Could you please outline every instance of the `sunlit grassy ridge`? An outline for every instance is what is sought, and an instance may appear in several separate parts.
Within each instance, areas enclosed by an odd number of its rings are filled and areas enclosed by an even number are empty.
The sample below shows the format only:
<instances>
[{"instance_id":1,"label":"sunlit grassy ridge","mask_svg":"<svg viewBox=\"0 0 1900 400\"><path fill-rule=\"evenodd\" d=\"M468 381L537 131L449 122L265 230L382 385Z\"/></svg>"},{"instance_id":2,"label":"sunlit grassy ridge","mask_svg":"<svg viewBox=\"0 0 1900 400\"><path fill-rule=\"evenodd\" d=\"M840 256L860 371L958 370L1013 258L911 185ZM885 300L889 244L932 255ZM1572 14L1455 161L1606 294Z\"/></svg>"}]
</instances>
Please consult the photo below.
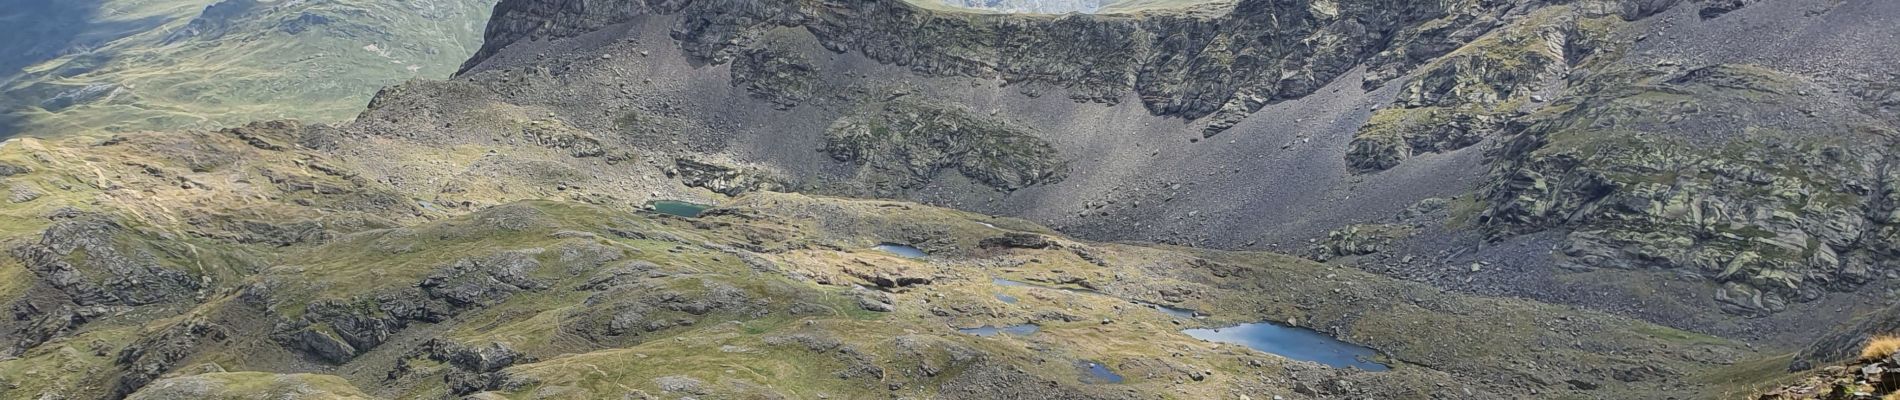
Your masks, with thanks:
<instances>
[{"instance_id":1,"label":"sunlit grassy ridge","mask_svg":"<svg viewBox=\"0 0 1900 400\"><path fill-rule=\"evenodd\" d=\"M201 13L210 0L119 0L106 3L93 17L100 26L120 27L124 21L140 21L143 31L88 33L117 40L67 50L63 56L25 67L17 77L1 77L0 121L12 121L11 126L0 124L0 136L19 134L46 135L234 125L253 120L292 118L319 121L340 121L354 115L380 87L410 79L446 77L477 47L493 0L438 0L395 2L340 0L260 3L231 12Z\"/></svg>"}]
</instances>

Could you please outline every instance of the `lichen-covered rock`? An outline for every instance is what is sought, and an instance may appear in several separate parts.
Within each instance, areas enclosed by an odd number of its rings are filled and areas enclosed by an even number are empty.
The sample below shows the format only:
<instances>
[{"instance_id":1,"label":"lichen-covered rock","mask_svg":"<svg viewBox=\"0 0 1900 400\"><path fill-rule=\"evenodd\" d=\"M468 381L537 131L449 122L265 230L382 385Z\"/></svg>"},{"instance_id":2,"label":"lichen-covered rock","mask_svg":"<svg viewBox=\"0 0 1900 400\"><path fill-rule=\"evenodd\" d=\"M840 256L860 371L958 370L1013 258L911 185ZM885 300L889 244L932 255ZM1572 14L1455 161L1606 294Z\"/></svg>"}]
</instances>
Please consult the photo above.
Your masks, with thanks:
<instances>
[{"instance_id":1,"label":"lichen-covered rock","mask_svg":"<svg viewBox=\"0 0 1900 400\"><path fill-rule=\"evenodd\" d=\"M835 122L827 132L825 152L835 160L861 166L857 179L873 193L890 194L921 188L942 171L953 170L977 182L1003 191L1013 191L1034 185L1060 182L1067 175L1067 162L1061 159L1053 147L1022 128L986 117L981 117L959 107L899 99L867 106Z\"/></svg>"},{"instance_id":2,"label":"lichen-covered rock","mask_svg":"<svg viewBox=\"0 0 1900 400\"><path fill-rule=\"evenodd\" d=\"M1323 240L1313 246L1313 258L1320 261L1326 261L1332 258L1373 254L1386 250L1393 242L1409 237L1413 232L1409 227L1398 225L1357 224L1329 232Z\"/></svg>"},{"instance_id":3,"label":"lichen-covered rock","mask_svg":"<svg viewBox=\"0 0 1900 400\"><path fill-rule=\"evenodd\" d=\"M894 301L889 295L885 293L864 288L860 286L853 289L857 304L861 309L877 312L891 312L895 310Z\"/></svg>"},{"instance_id":4,"label":"lichen-covered rock","mask_svg":"<svg viewBox=\"0 0 1900 400\"><path fill-rule=\"evenodd\" d=\"M299 347L333 364L342 364L352 359L357 353L356 349L328 334L316 330L306 329L297 335L297 342Z\"/></svg>"}]
</instances>

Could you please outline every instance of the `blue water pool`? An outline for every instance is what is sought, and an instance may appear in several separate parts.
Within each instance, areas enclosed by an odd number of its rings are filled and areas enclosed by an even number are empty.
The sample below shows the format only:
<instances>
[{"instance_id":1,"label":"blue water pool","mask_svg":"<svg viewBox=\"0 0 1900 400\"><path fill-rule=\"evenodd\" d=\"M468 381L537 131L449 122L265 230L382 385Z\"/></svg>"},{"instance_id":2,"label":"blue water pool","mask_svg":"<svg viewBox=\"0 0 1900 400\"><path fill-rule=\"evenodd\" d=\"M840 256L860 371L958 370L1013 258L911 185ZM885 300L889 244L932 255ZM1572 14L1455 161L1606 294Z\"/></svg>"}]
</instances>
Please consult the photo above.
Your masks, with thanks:
<instances>
[{"instance_id":1,"label":"blue water pool","mask_svg":"<svg viewBox=\"0 0 1900 400\"><path fill-rule=\"evenodd\" d=\"M928 255L920 249L911 246L892 243L883 243L873 247L877 250L883 251L907 258L922 258Z\"/></svg>"},{"instance_id":2,"label":"blue water pool","mask_svg":"<svg viewBox=\"0 0 1900 400\"><path fill-rule=\"evenodd\" d=\"M1122 376L1114 372L1102 363L1090 361L1080 361L1077 365L1088 372L1084 380L1085 383L1097 383L1116 384L1121 383L1125 380Z\"/></svg>"},{"instance_id":3,"label":"blue water pool","mask_svg":"<svg viewBox=\"0 0 1900 400\"><path fill-rule=\"evenodd\" d=\"M1279 325L1271 322L1262 322L1217 329L1189 329L1182 331L1192 337L1209 341L1243 345L1260 351L1283 356L1290 359L1317 362L1337 368L1354 368L1371 371L1387 371L1389 366L1369 360L1377 353L1373 349L1342 341L1313 330Z\"/></svg>"},{"instance_id":4,"label":"blue water pool","mask_svg":"<svg viewBox=\"0 0 1900 400\"><path fill-rule=\"evenodd\" d=\"M1041 328L1037 325L1033 324L1018 324L1001 327L989 326L989 325L973 328L962 328L957 330L962 333L985 337L994 336L1001 334L1015 336L1027 336L1036 333Z\"/></svg>"}]
</instances>

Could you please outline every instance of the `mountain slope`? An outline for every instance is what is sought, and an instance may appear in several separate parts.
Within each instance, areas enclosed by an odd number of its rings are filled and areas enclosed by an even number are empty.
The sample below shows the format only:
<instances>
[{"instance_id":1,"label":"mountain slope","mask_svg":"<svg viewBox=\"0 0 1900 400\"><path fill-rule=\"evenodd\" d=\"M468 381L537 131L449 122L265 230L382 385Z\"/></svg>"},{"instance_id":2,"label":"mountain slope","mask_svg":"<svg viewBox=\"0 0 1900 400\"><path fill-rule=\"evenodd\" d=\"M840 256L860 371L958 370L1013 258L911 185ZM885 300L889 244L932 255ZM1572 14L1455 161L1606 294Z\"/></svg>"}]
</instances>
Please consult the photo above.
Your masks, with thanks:
<instances>
[{"instance_id":1,"label":"mountain slope","mask_svg":"<svg viewBox=\"0 0 1900 400\"><path fill-rule=\"evenodd\" d=\"M1748 3L1652 1L1514 2L1239 2L1219 12L1168 10L1139 14L1051 15L945 12L888 2L758 1L743 3L630 1L600 8L555 0L502 2L484 46L459 76L482 88L416 92L399 112L370 111L367 125L434 126L468 106L423 104L469 99L549 112L563 124L644 149L656 175L678 158L709 157L761 172L804 192L906 199L988 213L1022 216L1083 237L1295 252L1475 293L1521 296L1601 309L1707 332L1801 346L1815 324L1828 324L1890 300L1893 240L1884 174L1894 132L1893 77L1856 73L1893 62L1889 41L1851 39L1892 35L1879 16L1900 15L1891 2L1799 1ZM915 134L866 136L865 113L891 98L955 113L951 121L981 120L1015 136L912 121L885 121ZM1407 226L1377 251L1331 254L1317 249L1352 226ZM943 146L907 150L875 140L926 137ZM425 125L403 122L418 109L440 110ZM997 181L992 176L1043 176L1061 170L1060 179ZM1762 184L1792 188L1779 194L1751 189ZM1799 31L1789 38L1750 32Z\"/></svg>"}]
</instances>

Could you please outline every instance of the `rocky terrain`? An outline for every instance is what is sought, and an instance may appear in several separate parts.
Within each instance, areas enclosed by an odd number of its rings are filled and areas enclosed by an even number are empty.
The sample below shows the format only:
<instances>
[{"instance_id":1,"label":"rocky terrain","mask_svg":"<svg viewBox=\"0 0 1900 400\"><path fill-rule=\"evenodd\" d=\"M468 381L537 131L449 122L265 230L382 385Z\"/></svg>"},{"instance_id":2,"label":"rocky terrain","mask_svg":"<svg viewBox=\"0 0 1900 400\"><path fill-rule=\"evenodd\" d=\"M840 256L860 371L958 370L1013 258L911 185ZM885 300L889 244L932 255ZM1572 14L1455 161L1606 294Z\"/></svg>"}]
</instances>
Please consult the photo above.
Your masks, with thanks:
<instances>
[{"instance_id":1,"label":"rocky terrain","mask_svg":"<svg viewBox=\"0 0 1900 400\"><path fill-rule=\"evenodd\" d=\"M1842 392L1848 398L1884 397L1887 361L1855 355L1892 333L1900 243L1892 167L1900 78L1883 70L1900 63L1900 3L1873 1L1520 0L1423 2L1368 0L1117 1L1084 11L1067 2L501 0L482 45L451 79L411 81L379 90L351 122L264 122L232 128L12 140L0 146L4 187L0 299L10 302L0 397L155 398L242 396L413 398L1748 398ZM1371 348L1389 372L1336 368L1193 338L1180 329L1275 321ZM661 199L718 205L692 218L651 211ZM878 249L889 244L921 250L920 259ZM224 28L190 23L184 38Z\"/></svg>"},{"instance_id":2,"label":"rocky terrain","mask_svg":"<svg viewBox=\"0 0 1900 400\"><path fill-rule=\"evenodd\" d=\"M0 35L9 39L0 49L0 133L0 138L21 135L47 136L144 130L237 126L253 120L292 118L314 121L343 121L354 115L377 88L410 79L445 76L481 44L480 32L494 0L440 0L389 2L346 0L265 1L253 0L80 0L11 5L0 11Z\"/></svg>"},{"instance_id":3,"label":"rocky terrain","mask_svg":"<svg viewBox=\"0 0 1900 400\"><path fill-rule=\"evenodd\" d=\"M1764 391L1757 398L1764 400L1803 399L1889 399L1900 398L1900 355L1900 340L1888 335L1863 344L1846 365L1830 365L1813 374L1795 379L1792 383Z\"/></svg>"}]
</instances>

